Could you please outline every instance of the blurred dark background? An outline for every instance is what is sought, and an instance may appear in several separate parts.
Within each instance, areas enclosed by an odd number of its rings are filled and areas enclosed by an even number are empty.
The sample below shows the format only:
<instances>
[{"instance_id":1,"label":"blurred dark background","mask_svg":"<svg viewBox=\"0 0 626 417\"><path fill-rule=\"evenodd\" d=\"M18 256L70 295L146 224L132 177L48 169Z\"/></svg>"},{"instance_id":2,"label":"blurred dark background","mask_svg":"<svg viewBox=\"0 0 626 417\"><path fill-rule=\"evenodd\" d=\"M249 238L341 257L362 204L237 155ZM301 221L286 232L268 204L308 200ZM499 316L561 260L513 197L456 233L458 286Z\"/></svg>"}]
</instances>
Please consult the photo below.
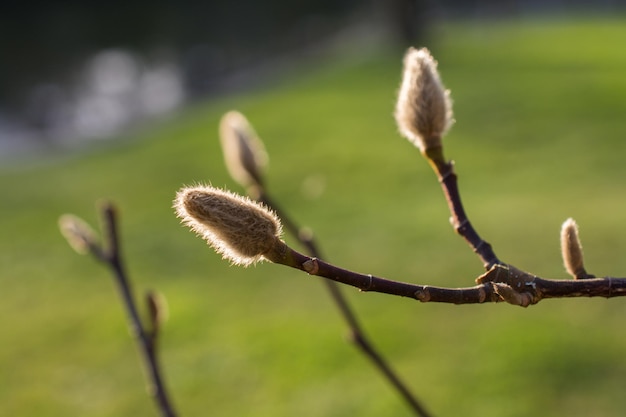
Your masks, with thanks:
<instances>
[{"instance_id":1,"label":"blurred dark background","mask_svg":"<svg viewBox=\"0 0 626 417\"><path fill-rule=\"evenodd\" d=\"M33 148L43 144L73 142L113 135L122 127L147 118L166 114L186 102L256 85L278 76L291 63L316 54L338 43L363 47L370 43L384 42L401 46L424 43L431 27L440 19L461 18L484 18L542 13L576 12L582 10L611 11L623 8L623 1L569 1L549 0L509 1L481 0L468 1L400 0L322 0L257 2L252 0L200 2L196 1L146 0L96 2L68 1L3 2L0 11L0 155Z\"/></svg>"}]
</instances>

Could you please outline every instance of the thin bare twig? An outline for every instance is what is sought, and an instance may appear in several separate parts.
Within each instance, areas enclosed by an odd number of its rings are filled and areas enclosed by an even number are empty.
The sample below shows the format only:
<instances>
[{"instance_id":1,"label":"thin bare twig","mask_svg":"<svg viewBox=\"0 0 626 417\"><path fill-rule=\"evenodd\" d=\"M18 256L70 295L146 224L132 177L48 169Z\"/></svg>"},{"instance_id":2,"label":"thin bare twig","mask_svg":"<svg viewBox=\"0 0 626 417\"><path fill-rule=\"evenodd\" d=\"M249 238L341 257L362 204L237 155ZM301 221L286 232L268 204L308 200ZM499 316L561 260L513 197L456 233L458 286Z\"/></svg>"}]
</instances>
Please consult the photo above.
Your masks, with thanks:
<instances>
[{"instance_id":1,"label":"thin bare twig","mask_svg":"<svg viewBox=\"0 0 626 417\"><path fill-rule=\"evenodd\" d=\"M323 280L330 295L348 326L350 331L350 340L368 357L414 411L418 416L427 417L430 415L406 385L399 377L383 357L374 347L367 337L348 302L337 283L331 280ZM316 258L322 258L321 253L318 246L310 234L303 233L300 227L295 224L265 192L261 192L258 200L276 212L281 219L284 226L306 249L309 254Z\"/></svg>"},{"instance_id":2,"label":"thin bare twig","mask_svg":"<svg viewBox=\"0 0 626 417\"><path fill-rule=\"evenodd\" d=\"M486 270L491 269L494 265L502 263L495 254L490 244L481 238L471 223L465 212L462 202L458 186L458 179L454 169L453 161L443 162L442 158L438 158L430 161L442 187L451 215L451 222L456 232L464 238L473 250L480 258ZM438 152L442 152L439 148Z\"/></svg>"},{"instance_id":3,"label":"thin bare twig","mask_svg":"<svg viewBox=\"0 0 626 417\"><path fill-rule=\"evenodd\" d=\"M106 245L104 249L90 251L94 256L109 267L114 277L127 314L131 333L138 344L147 374L148 392L153 398L164 417L175 417L176 413L166 389L156 354L156 338L154 334L154 328L151 333L147 332L142 323L133 295L131 285L122 260L121 253L116 210L111 204L107 204L102 208L103 228Z\"/></svg>"}]
</instances>

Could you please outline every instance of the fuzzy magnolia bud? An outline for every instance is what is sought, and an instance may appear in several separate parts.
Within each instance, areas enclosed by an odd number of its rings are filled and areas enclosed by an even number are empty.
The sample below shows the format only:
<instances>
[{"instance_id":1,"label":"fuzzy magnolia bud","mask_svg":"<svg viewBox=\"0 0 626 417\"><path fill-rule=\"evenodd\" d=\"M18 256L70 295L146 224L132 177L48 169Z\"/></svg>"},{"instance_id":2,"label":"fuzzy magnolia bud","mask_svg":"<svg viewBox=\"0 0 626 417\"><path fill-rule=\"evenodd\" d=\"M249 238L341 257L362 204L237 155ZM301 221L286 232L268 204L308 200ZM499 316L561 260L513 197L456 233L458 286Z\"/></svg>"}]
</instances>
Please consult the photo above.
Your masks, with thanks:
<instances>
[{"instance_id":1,"label":"fuzzy magnolia bud","mask_svg":"<svg viewBox=\"0 0 626 417\"><path fill-rule=\"evenodd\" d=\"M271 259L283 244L280 238L282 227L276 215L264 206L245 197L223 190L209 186L196 186L181 189L177 194L175 205L177 214L186 225L206 240L213 249L234 264L247 266L263 259Z\"/></svg>"},{"instance_id":2,"label":"fuzzy magnolia bud","mask_svg":"<svg viewBox=\"0 0 626 417\"><path fill-rule=\"evenodd\" d=\"M583 261L582 245L581 245L578 234L578 227L574 219L570 218L563 223L561 231L561 248L563 260L566 271L576 279L585 278L587 274L584 268Z\"/></svg>"},{"instance_id":3,"label":"fuzzy magnolia bud","mask_svg":"<svg viewBox=\"0 0 626 417\"><path fill-rule=\"evenodd\" d=\"M222 117L219 130L221 143L227 168L232 178L244 187L257 186L262 186L262 172L267 164L268 158L263 144L246 118L240 113L236 111L230 111Z\"/></svg>"},{"instance_id":4,"label":"fuzzy magnolia bud","mask_svg":"<svg viewBox=\"0 0 626 417\"><path fill-rule=\"evenodd\" d=\"M79 254L85 254L89 252L91 248L96 245L96 234L88 224L80 218L71 214L64 214L59 218L58 223L61 234L65 237L70 246Z\"/></svg>"},{"instance_id":5,"label":"fuzzy magnolia bud","mask_svg":"<svg viewBox=\"0 0 626 417\"><path fill-rule=\"evenodd\" d=\"M395 117L400 133L409 140L424 153L428 149L441 147L441 139L453 122L451 101L449 95L449 90L446 90L441 81L437 68L437 63L426 48L419 49L409 48L404 58L404 70L395 111Z\"/></svg>"}]
</instances>

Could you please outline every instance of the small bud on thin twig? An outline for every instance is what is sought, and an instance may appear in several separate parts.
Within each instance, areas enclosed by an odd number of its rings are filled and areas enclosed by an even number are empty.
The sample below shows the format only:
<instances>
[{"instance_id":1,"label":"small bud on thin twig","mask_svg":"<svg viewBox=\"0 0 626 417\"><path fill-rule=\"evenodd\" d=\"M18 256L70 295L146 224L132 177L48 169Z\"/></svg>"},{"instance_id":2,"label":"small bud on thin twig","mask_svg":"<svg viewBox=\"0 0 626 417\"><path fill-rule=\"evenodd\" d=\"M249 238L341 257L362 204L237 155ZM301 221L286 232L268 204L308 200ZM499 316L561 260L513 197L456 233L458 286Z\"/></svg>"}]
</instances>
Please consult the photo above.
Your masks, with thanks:
<instances>
[{"instance_id":1,"label":"small bud on thin twig","mask_svg":"<svg viewBox=\"0 0 626 417\"><path fill-rule=\"evenodd\" d=\"M495 292L499 295L502 299L510 304L519 306L523 307L527 307L533 303L533 298L531 294L527 292L519 292L515 290L509 285L504 283L498 282L493 282L492 284Z\"/></svg>"},{"instance_id":2,"label":"small bud on thin twig","mask_svg":"<svg viewBox=\"0 0 626 417\"><path fill-rule=\"evenodd\" d=\"M276 215L264 206L245 197L223 190L209 186L196 186L181 189L177 194L175 206L178 217L182 219L185 224L206 240L213 249L234 264L247 266L263 259L269 259L275 251L280 250L283 244L280 240L282 229L280 222Z\"/></svg>"},{"instance_id":3,"label":"small bud on thin twig","mask_svg":"<svg viewBox=\"0 0 626 417\"><path fill-rule=\"evenodd\" d=\"M569 218L562 224L561 235L561 248L563 260L566 271L576 279L583 279L589 277L585 270L583 263L583 259L582 246L578 234L578 227L574 219Z\"/></svg>"},{"instance_id":4,"label":"small bud on thin twig","mask_svg":"<svg viewBox=\"0 0 626 417\"><path fill-rule=\"evenodd\" d=\"M90 226L82 219L72 214L64 214L59 218L58 223L61 233L66 239L71 247L79 254L88 254L97 244L96 234Z\"/></svg>"},{"instance_id":5,"label":"small bud on thin twig","mask_svg":"<svg viewBox=\"0 0 626 417\"><path fill-rule=\"evenodd\" d=\"M446 90L441 81L437 69L437 63L426 48L419 49L409 48L404 58L404 70L395 111L396 121L401 134L412 142L423 153L429 149L441 147L441 139L453 122L451 103L448 90Z\"/></svg>"},{"instance_id":6,"label":"small bud on thin twig","mask_svg":"<svg viewBox=\"0 0 626 417\"><path fill-rule=\"evenodd\" d=\"M145 295L145 299L148 312L150 327L150 333L154 344L154 340L158 337L162 326L167 320L168 314L167 301L163 295L154 291L147 291Z\"/></svg>"},{"instance_id":7,"label":"small bud on thin twig","mask_svg":"<svg viewBox=\"0 0 626 417\"><path fill-rule=\"evenodd\" d=\"M230 111L222 117L219 130L221 143L227 168L232 178L245 188L252 186L262 187L263 182L262 177L262 172L267 164L268 157L263 144L244 115L236 111Z\"/></svg>"}]
</instances>

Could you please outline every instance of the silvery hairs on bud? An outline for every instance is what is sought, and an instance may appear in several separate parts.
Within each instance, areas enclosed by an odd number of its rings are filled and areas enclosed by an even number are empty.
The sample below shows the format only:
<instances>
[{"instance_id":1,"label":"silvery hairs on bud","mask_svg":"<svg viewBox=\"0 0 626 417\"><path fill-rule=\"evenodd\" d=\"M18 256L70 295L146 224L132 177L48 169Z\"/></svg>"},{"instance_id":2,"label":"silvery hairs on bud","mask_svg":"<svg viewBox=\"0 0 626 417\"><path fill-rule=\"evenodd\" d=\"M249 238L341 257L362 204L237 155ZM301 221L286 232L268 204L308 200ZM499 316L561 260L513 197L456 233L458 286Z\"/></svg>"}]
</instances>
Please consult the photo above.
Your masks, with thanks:
<instances>
[{"instance_id":1,"label":"silvery hairs on bud","mask_svg":"<svg viewBox=\"0 0 626 417\"><path fill-rule=\"evenodd\" d=\"M268 157L262 142L244 115L236 111L231 111L223 115L220 122L219 133L225 161L228 170L232 178L245 188L254 185L262 186L262 172L267 164Z\"/></svg>"},{"instance_id":2,"label":"silvery hairs on bud","mask_svg":"<svg viewBox=\"0 0 626 417\"><path fill-rule=\"evenodd\" d=\"M567 272L575 278L579 278L586 273L584 269L582 247L578 233L578 226L574 219L568 218L563 224L561 230L561 248L564 265Z\"/></svg>"},{"instance_id":3,"label":"silvery hairs on bud","mask_svg":"<svg viewBox=\"0 0 626 417\"><path fill-rule=\"evenodd\" d=\"M79 254L85 254L89 252L92 246L96 244L96 234L90 226L83 219L71 214L64 214L59 218L58 223L61 234L65 237L70 246Z\"/></svg>"},{"instance_id":4,"label":"silvery hairs on bud","mask_svg":"<svg viewBox=\"0 0 626 417\"><path fill-rule=\"evenodd\" d=\"M395 110L395 118L401 135L407 138L423 153L428 149L441 146L441 138L453 123L452 108L449 90L446 90L441 81L437 68L437 63L426 48L419 49L409 48L404 57L404 64L403 75Z\"/></svg>"},{"instance_id":5,"label":"silvery hairs on bud","mask_svg":"<svg viewBox=\"0 0 626 417\"><path fill-rule=\"evenodd\" d=\"M233 264L247 266L265 258L264 256L276 249L281 243L280 238L282 227L277 216L263 205L245 197L220 189L210 186L194 186L182 188L177 194L174 204L178 217L189 227L200 236L205 239L212 248L226 259L230 260Z\"/></svg>"}]
</instances>

